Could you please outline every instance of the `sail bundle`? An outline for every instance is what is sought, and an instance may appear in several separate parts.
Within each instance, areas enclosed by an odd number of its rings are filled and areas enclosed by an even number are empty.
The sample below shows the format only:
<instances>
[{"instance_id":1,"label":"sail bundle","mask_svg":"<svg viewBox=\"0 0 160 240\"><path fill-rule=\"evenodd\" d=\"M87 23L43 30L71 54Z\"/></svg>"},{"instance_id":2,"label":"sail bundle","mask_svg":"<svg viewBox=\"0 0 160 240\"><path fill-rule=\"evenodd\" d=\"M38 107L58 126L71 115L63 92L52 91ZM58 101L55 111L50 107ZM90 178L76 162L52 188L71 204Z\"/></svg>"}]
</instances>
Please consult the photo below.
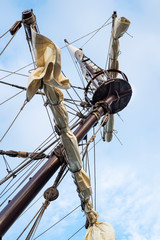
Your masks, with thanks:
<instances>
[{"instance_id":1,"label":"sail bundle","mask_svg":"<svg viewBox=\"0 0 160 240\"><path fill-rule=\"evenodd\" d=\"M109 62L108 69L113 69L117 70L119 69L119 65L118 58L120 52L119 47L119 38L123 36L124 32L125 34L128 28L129 28L130 22L129 20L124 17L120 17L118 20L116 15L115 17L114 15L113 24L112 33L110 42L109 55ZM114 123L114 115L111 114L108 121L104 126L103 131L103 140L109 142L112 140ZM116 73L112 73L112 78L116 78L117 76L117 74Z\"/></svg>"},{"instance_id":2,"label":"sail bundle","mask_svg":"<svg viewBox=\"0 0 160 240\"><path fill-rule=\"evenodd\" d=\"M65 106L63 103L63 94L60 89L68 89L70 86L69 80L61 74L61 54L60 50L52 41L40 34L39 34L32 29L32 41L33 49L37 65L37 69L32 72L29 77L29 82L26 97L27 101L30 101L31 99L36 93L39 87L43 84L44 91L50 106L52 112L54 117L55 122L60 132L60 136L66 153L68 164L70 169L73 174L77 188L83 207L85 213L90 226L96 223L98 218L98 214L95 210L94 212L90 198L92 191L89 177L86 173L82 168L82 162L79 151L78 146L77 140L75 136L72 132L69 127L68 120L68 114ZM86 239L91 239L87 237Z\"/></svg>"},{"instance_id":3,"label":"sail bundle","mask_svg":"<svg viewBox=\"0 0 160 240\"><path fill-rule=\"evenodd\" d=\"M118 70L119 69L119 65L118 58L120 52L119 47L119 40L127 30L130 24L130 21L124 17L120 17L118 20L116 15L113 15L113 25L109 51L109 60L108 69ZM94 83L97 88L99 86L98 82L100 82L104 81L103 69L99 67L88 58L85 56L82 50L75 47L71 45L66 41L69 49L71 53L75 58L79 64L83 75L87 82L88 82L94 78L93 84ZM115 115L111 114L108 120L105 125L104 123L103 130L103 140L109 142L112 140L114 123L114 116ZM111 78L116 78L118 74L118 73L113 71L111 74ZM102 72L103 73L95 77L96 73L100 72L101 70Z\"/></svg>"}]
</instances>

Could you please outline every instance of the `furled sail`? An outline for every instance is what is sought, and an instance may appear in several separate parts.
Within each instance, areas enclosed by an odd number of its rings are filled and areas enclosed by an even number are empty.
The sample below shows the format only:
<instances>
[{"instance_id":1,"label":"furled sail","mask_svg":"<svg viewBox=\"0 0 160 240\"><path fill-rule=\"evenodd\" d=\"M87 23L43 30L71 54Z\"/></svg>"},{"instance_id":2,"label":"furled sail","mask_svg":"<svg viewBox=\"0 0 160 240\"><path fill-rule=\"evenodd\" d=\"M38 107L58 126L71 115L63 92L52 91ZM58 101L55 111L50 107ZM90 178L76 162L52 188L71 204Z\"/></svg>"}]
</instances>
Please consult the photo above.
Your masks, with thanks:
<instances>
[{"instance_id":1,"label":"furled sail","mask_svg":"<svg viewBox=\"0 0 160 240\"><path fill-rule=\"evenodd\" d=\"M30 101L37 91L39 87L43 84L44 91L48 101L56 123L60 132L60 136L66 153L68 164L73 175L76 183L79 194L83 207L85 213L90 227L87 231L86 238L84 238L89 240L94 239L100 239L102 238L98 238L97 232L104 231L105 227L102 227L103 223L98 223L98 214L95 210L94 212L90 198L92 191L89 178L85 171L82 168L82 161L80 155L76 138L70 129L68 123L68 114L65 106L63 103L63 94L60 89L66 89L70 87L69 80L61 74L61 54L60 50L52 41L40 34L31 29L32 35L32 41L33 49L37 65L37 69L32 72L29 77L29 82L26 97L27 101ZM108 237L103 239L109 239ZM115 238L110 239L114 240Z\"/></svg>"},{"instance_id":2,"label":"furled sail","mask_svg":"<svg viewBox=\"0 0 160 240\"><path fill-rule=\"evenodd\" d=\"M63 94L59 88L63 88L66 89L70 87L69 80L62 75L61 74L61 54L60 50L52 41L40 34L39 34L32 29L32 41L33 49L37 65L37 69L33 71L29 77L29 83L27 93L27 101L29 101L34 95L43 81L43 87L47 98L57 126L60 131L60 135L65 149L68 162L71 172L75 173L75 178L78 179L77 182L78 186L84 197L84 199L89 199L91 192L90 180L86 173L83 171L81 158L79 152L77 140L75 136L70 129L68 123L68 114L65 106L62 101L63 101ZM82 179L85 178L85 181Z\"/></svg>"},{"instance_id":3,"label":"furled sail","mask_svg":"<svg viewBox=\"0 0 160 240\"><path fill-rule=\"evenodd\" d=\"M52 41L40 34L31 29L32 37L32 41L33 49L37 65L37 69L32 72L29 77L29 82L26 97L27 101L30 101L37 91L39 87L43 84L44 91L48 101L56 123L60 131L60 136L66 153L68 164L73 175L76 183L79 194L83 207L85 213L90 227L95 226L91 232L97 232L96 227L100 224L97 222L98 218L98 214L95 210L94 212L90 198L92 191L89 178L85 171L82 168L82 161L80 155L76 138L70 129L68 123L68 116L66 108L63 102L63 94L60 89L61 88L66 89L70 87L69 80L62 75L61 74L61 54L60 50ZM93 238L94 234L87 233L89 238L86 235L86 239L97 239L99 238ZM89 236L92 235L92 238Z\"/></svg>"},{"instance_id":4,"label":"furled sail","mask_svg":"<svg viewBox=\"0 0 160 240\"><path fill-rule=\"evenodd\" d=\"M79 64L81 69L82 73L88 83L92 79L96 73L102 70L101 68L97 66L94 62L91 61L91 59L85 56L82 50L75 47L67 43L69 49L72 55L75 57ZM97 76L95 80L97 80L97 85L98 87L98 81L102 81L103 79L103 74L98 76ZM96 84L96 81L94 81L95 82Z\"/></svg>"},{"instance_id":5,"label":"furled sail","mask_svg":"<svg viewBox=\"0 0 160 240\"><path fill-rule=\"evenodd\" d=\"M118 58L120 50L119 49L119 38L123 36L123 35L127 30L130 24L130 21L127 19L123 17L119 18L118 20L116 16L115 17L113 20L113 25L111 39L109 53L109 62L108 69L113 69L117 70L119 69L119 65ZM111 114L107 122L104 126L103 131L103 140L109 142L112 140L114 123L114 116ZM117 76L117 74L116 73L112 73L112 78L116 78Z\"/></svg>"},{"instance_id":6,"label":"furled sail","mask_svg":"<svg viewBox=\"0 0 160 240\"><path fill-rule=\"evenodd\" d=\"M106 222L105 223L101 222L98 222L96 223L92 226L87 229L87 234L86 232L85 240L116 240L115 232L112 226Z\"/></svg>"},{"instance_id":7,"label":"furled sail","mask_svg":"<svg viewBox=\"0 0 160 240\"><path fill-rule=\"evenodd\" d=\"M119 38L123 36L123 35L127 30L130 24L129 20L123 17L119 18L118 20L116 16L114 16L113 23L112 33L111 38L109 52L109 62L108 69L112 69L117 70L119 69L119 65L118 58L120 50L119 49ZM75 57L79 64L83 75L87 81L88 82L92 79L97 72L103 70L99 67L88 58L85 56L82 50L75 47L69 44L68 43L68 47L73 56ZM112 140L114 123L114 116L111 114L103 129L103 140L109 142ZM103 74L96 76L97 81L103 81ZM117 73L115 72L111 72L112 78L116 78L117 77Z\"/></svg>"}]
</instances>

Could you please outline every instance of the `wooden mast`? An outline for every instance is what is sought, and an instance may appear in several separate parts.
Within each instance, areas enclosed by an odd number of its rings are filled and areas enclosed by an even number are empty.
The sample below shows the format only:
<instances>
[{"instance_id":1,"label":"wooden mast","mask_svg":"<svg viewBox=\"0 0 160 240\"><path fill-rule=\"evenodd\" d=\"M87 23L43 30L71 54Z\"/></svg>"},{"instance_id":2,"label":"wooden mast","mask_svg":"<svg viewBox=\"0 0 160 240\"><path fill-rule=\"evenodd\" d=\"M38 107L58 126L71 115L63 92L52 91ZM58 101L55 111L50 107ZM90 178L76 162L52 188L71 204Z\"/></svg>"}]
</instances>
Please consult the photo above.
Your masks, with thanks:
<instances>
[{"instance_id":1,"label":"wooden mast","mask_svg":"<svg viewBox=\"0 0 160 240\"><path fill-rule=\"evenodd\" d=\"M49 158L48 160L41 168L29 181L21 190L8 204L2 211L0 215L0 236L1 238L16 220L23 211L43 187L47 182L54 174L57 170L62 164L62 162L58 159L54 153L52 153ZM90 114L86 120L78 127L74 133L77 138L78 142L80 142L91 128L97 121L97 117L95 115L91 114ZM102 107L99 107L97 111L102 115L103 115L104 111ZM109 103L113 101L113 98L110 98L107 102Z\"/></svg>"},{"instance_id":2,"label":"wooden mast","mask_svg":"<svg viewBox=\"0 0 160 240\"><path fill-rule=\"evenodd\" d=\"M58 158L53 152L50 156L48 160L40 169L19 192L8 204L2 211L1 213L0 220L0 236L1 238L16 220L33 199L43 187L47 182L54 174L57 170L62 164L62 163ZM91 113L85 121L81 124L79 126L74 132L78 142L79 142L85 137L88 132L95 124L98 121L96 115L97 114ZM109 105L115 102L117 102L118 98L113 95L112 96L108 96L108 98L104 99L104 102L108 104ZM106 110L101 106L99 106L96 111L102 116ZM130 92L125 92L119 97L124 98L130 95Z\"/></svg>"}]
</instances>

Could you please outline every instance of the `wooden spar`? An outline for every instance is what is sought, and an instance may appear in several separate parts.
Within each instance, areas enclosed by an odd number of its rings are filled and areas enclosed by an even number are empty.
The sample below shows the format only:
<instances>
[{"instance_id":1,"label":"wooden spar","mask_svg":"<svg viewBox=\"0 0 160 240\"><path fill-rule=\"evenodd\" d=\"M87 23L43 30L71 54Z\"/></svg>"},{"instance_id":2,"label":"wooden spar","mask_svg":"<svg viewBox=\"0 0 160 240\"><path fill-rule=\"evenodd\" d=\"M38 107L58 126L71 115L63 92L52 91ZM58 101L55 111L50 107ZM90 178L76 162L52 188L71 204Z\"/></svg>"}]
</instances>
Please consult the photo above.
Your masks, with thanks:
<instances>
[{"instance_id":1,"label":"wooden spar","mask_svg":"<svg viewBox=\"0 0 160 240\"><path fill-rule=\"evenodd\" d=\"M0 215L0 237L2 237L16 220L24 210L34 198L47 182L54 174L57 170L62 164L62 162L56 156L53 151L48 160L39 170L29 181L17 194L8 204L2 211ZM75 135L77 139L78 143L85 137L88 132L97 122L97 118L95 114L91 113L90 114L86 120L81 124L79 126L74 132ZM104 101L109 105L110 105L118 100L118 98L113 95L112 96L108 96ZM102 116L103 115L105 111L103 107L99 106L96 111ZM127 96L131 93L128 92L121 95L122 98Z\"/></svg>"},{"instance_id":2,"label":"wooden spar","mask_svg":"<svg viewBox=\"0 0 160 240\"><path fill-rule=\"evenodd\" d=\"M58 158L53 152L50 156L48 160L39 170L19 192L8 204L2 211L0 215L0 239L7 231L20 215L29 204L43 187L47 182L54 174L62 164L62 162ZM78 143L85 137L88 132L97 122L97 117L94 113L90 113L90 114L86 120L81 124L79 126L74 132L75 135L77 139ZM115 102L116 102L120 99L114 95L112 95L103 100L108 104L108 106ZM101 106L99 106L96 111L97 112L102 116L106 110ZM130 97L131 92L129 91L127 92L121 93L120 98L124 98L128 96Z\"/></svg>"},{"instance_id":3,"label":"wooden spar","mask_svg":"<svg viewBox=\"0 0 160 240\"><path fill-rule=\"evenodd\" d=\"M23 211L29 204L38 193L57 170L62 164L58 158L52 153L49 158L48 160L41 168L29 181L21 190L8 204L2 211L0 215L0 236L1 238L16 220ZM85 136L92 126L97 122L97 118L94 114L90 114L86 120L78 127L74 133L77 138L78 142L80 142ZM102 116L104 112L104 111L102 107L99 107L98 110L99 111Z\"/></svg>"}]
</instances>

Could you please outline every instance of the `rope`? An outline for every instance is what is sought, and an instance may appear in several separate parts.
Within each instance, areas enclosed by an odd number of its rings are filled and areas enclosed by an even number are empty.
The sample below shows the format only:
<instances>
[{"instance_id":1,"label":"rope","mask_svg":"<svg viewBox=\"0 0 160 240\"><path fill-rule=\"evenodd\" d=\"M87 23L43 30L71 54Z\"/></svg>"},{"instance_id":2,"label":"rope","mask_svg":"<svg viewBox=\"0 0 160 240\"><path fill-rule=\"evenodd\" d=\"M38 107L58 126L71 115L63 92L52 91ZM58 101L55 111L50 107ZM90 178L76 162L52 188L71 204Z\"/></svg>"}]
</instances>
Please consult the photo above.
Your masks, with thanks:
<instances>
[{"instance_id":1,"label":"rope","mask_svg":"<svg viewBox=\"0 0 160 240\"><path fill-rule=\"evenodd\" d=\"M117 139L122 146L123 144L116 134L118 132L114 130L113 129L113 133L114 135Z\"/></svg>"},{"instance_id":2,"label":"rope","mask_svg":"<svg viewBox=\"0 0 160 240\"><path fill-rule=\"evenodd\" d=\"M52 225L40 234L35 238L33 240L37 239L38 238L48 231L52 228L63 220L71 214L81 206L80 204L79 206L75 208L70 212L58 221L54 224Z\"/></svg>"},{"instance_id":3,"label":"rope","mask_svg":"<svg viewBox=\"0 0 160 240\"><path fill-rule=\"evenodd\" d=\"M18 189L29 176L38 168L41 163L42 165L42 161L43 162L45 158L41 160L37 163L38 162L33 163L33 166L32 166L28 169L27 170L13 185L4 193L1 197L13 187L22 177L24 177L25 174L28 173L28 174L19 184L8 196L0 205L1 207L9 197ZM31 168L33 168L29 173L28 172Z\"/></svg>"},{"instance_id":4,"label":"rope","mask_svg":"<svg viewBox=\"0 0 160 240\"><path fill-rule=\"evenodd\" d=\"M78 113L80 112L77 111L73 108L65 103L65 106L69 108L75 112ZM69 103L69 102L68 101L68 103Z\"/></svg>"},{"instance_id":5,"label":"rope","mask_svg":"<svg viewBox=\"0 0 160 240\"><path fill-rule=\"evenodd\" d=\"M33 53L31 47L30 43L26 29L25 27L25 30L26 38L29 48L32 59L34 67L35 68L36 68L36 64Z\"/></svg>"},{"instance_id":6,"label":"rope","mask_svg":"<svg viewBox=\"0 0 160 240\"><path fill-rule=\"evenodd\" d=\"M31 64L28 64L21 68L5 76L1 78L0 79L1 80L10 76L13 74L14 74L20 71L29 66L33 64L34 63L29 63Z\"/></svg>"},{"instance_id":7,"label":"rope","mask_svg":"<svg viewBox=\"0 0 160 240\"><path fill-rule=\"evenodd\" d=\"M127 32L125 33L130 36L132 39L133 37L133 35L132 35Z\"/></svg>"},{"instance_id":8,"label":"rope","mask_svg":"<svg viewBox=\"0 0 160 240\"><path fill-rule=\"evenodd\" d=\"M25 178L17 187L4 201L0 206L2 206L5 201L15 192L18 188L27 178L28 177L32 174L35 170L45 159L45 158L43 159L39 162L38 163L34 162L33 165L12 185L3 195L6 194L18 181L32 168L34 169L31 171L30 172ZM25 168L28 167L27 165L32 163L32 161L28 161L27 164L25 164L18 169L19 171L17 175L14 174L17 173L17 170L13 172L12 170L12 173L8 176L7 176L3 179L1 180L0 184L1 184L7 180L11 177L13 177L11 176L15 177L24 170L24 166ZM25 160L20 164L13 170L17 169L17 167L19 167L23 162L24 164ZM33 168L33 167L35 164L36 166ZM36 152L36 151L38 148L34 151ZM40 155L42 152L44 151L40 152ZM56 139L55 143L57 141ZM41 143L40 147L42 145ZM51 153L50 151L49 155ZM27 157L26 161L28 159ZM48 139L50 136L47 138ZM37 155L38 157L38 154Z\"/></svg>"},{"instance_id":9,"label":"rope","mask_svg":"<svg viewBox=\"0 0 160 240\"><path fill-rule=\"evenodd\" d=\"M4 183L6 181L16 173L16 175L18 171L20 173L19 171L24 167L32 161L29 160L26 165L25 161L26 161L30 158L28 156L26 159L20 163L17 167L12 170L12 174L10 174L10 175L3 178L0 182L0 184ZM50 142L53 138L50 140L46 143L45 142L54 134L52 133L45 141L36 148L32 154L34 154L35 153L47 144L48 144L48 142ZM37 152L37 156L38 156L44 152L49 148L55 143L59 140L59 138L57 139L44 149L42 151L38 153ZM25 165L22 165L23 164Z\"/></svg>"},{"instance_id":10,"label":"rope","mask_svg":"<svg viewBox=\"0 0 160 240\"><path fill-rule=\"evenodd\" d=\"M79 108L76 104L74 100L70 94L68 90L65 91L67 92L69 96L75 104L75 105L77 108L79 112L81 112ZM80 98L80 100L81 100L81 99Z\"/></svg>"},{"instance_id":11,"label":"rope","mask_svg":"<svg viewBox=\"0 0 160 240\"><path fill-rule=\"evenodd\" d=\"M9 127L0 140L0 143L2 141L8 132L11 128L18 117L23 109L27 103L26 101L25 101L21 108L20 109L20 110L14 119Z\"/></svg>"},{"instance_id":12,"label":"rope","mask_svg":"<svg viewBox=\"0 0 160 240\"><path fill-rule=\"evenodd\" d=\"M96 212L96 158L95 145L95 138L93 142L94 150L94 193L95 199L94 197L95 210ZM93 126L93 134L95 134L95 129Z\"/></svg>"},{"instance_id":13,"label":"rope","mask_svg":"<svg viewBox=\"0 0 160 240\"><path fill-rule=\"evenodd\" d=\"M25 90L23 90L19 92L6 100L0 103L0 105L2 105L8 101L12 99L24 91Z\"/></svg>"},{"instance_id":14,"label":"rope","mask_svg":"<svg viewBox=\"0 0 160 240\"><path fill-rule=\"evenodd\" d=\"M16 240L17 240L21 237L28 227L36 217L40 212L43 206L42 206L34 216L31 220L26 227L25 229L24 227L24 229L21 234L20 234Z\"/></svg>"},{"instance_id":15,"label":"rope","mask_svg":"<svg viewBox=\"0 0 160 240\"><path fill-rule=\"evenodd\" d=\"M101 137L96 143L95 145L97 145L102 139ZM94 148L92 147L87 151L89 152Z\"/></svg>"},{"instance_id":16,"label":"rope","mask_svg":"<svg viewBox=\"0 0 160 240\"><path fill-rule=\"evenodd\" d=\"M121 117L119 113L116 113L122 122L124 122L124 121Z\"/></svg>"},{"instance_id":17,"label":"rope","mask_svg":"<svg viewBox=\"0 0 160 240\"><path fill-rule=\"evenodd\" d=\"M109 52L111 44L111 36L110 39L108 50L107 55L105 66L104 70L105 69L106 71L107 67L107 66L109 62Z\"/></svg>"},{"instance_id":18,"label":"rope","mask_svg":"<svg viewBox=\"0 0 160 240\"><path fill-rule=\"evenodd\" d=\"M42 217L44 213L44 212L50 203L50 202L46 200L42 207L42 208L39 214L32 227L29 233L26 238L26 240L34 239L33 238L34 236L39 224Z\"/></svg>"},{"instance_id":19,"label":"rope","mask_svg":"<svg viewBox=\"0 0 160 240\"><path fill-rule=\"evenodd\" d=\"M82 48L95 36L107 23L112 17L112 16L109 18L108 19L96 32L83 44L81 48Z\"/></svg>"},{"instance_id":20,"label":"rope","mask_svg":"<svg viewBox=\"0 0 160 240\"><path fill-rule=\"evenodd\" d=\"M7 183L7 185L4 187L4 189L1 191L0 196L2 197L4 195L3 193L6 189L11 183L13 181L13 179L10 180L9 183ZM3 194L3 195L2 195ZM2 195L2 196L1 195Z\"/></svg>"},{"instance_id":21,"label":"rope","mask_svg":"<svg viewBox=\"0 0 160 240\"><path fill-rule=\"evenodd\" d=\"M91 181L92 181L90 168L90 164L88 151L87 150L86 157L86 161L88 169L88 173L90 180ZM93 206L93 195L91 195L91 200Z\"/></svg>"},{"instance_id":22,"label":"rope","mask_svg":"<svg viewBox=\"0 0 160 240\"><path fill-rule=\"evenodd\" d=\"M62 180L61 181L64 171L66 170L67 166L67 164L65 163L63 163L57 176L55 180L53 185L51 186L53 187L57 187L59 185ZM65 159L63 152L62 154Z\"/></svg>"},{"instance_id":23,"label":"rope","mask_svg":"<svg viewBox=\"0 0 160 240\"><path fill-rule=\"evenodd\" d=\"M46 104L45 106L45 101L43 96L42 95L42 99L44 103L44 104L47 114L51 127L54 133L54 129L51 119L47 106Z\"/></svg>"},{"instance_id":24,"label":"rope","mask_svg":"<svg viewBox=\"0 0 160 240\"><path fill-rule=\"evenodd\" d=\"M86 226L84 225L72 235L71 236L71 237L66 240L70 240L72 238Z\"/></svg>"},{"instance_id":25,"label":"rope","mask_svg":"<svg viewBox=\"0 0 160 240\"><path fill-rule=\"evenodd\" d=\"M33 203L33 204L24 211L19 217L20 218L22 216L31 208L44 196L42 195L34 202Z\"/></svg>"},{"instance_id":26,"label":"rope","mask_svg":"<svg viewBox=\"0 0 160 240\"><path fill-rule=\"evenodd\" d=\"M7 47L13 39L18 31L17 30L8 42L1 52L0 55L2 55L2 54Z\"/></svg>"},{"instance_id":27,"label":"rope","mask_svg":"<svg viewBox=\"0 0 160 240\"><path fill-rule=\"evenodd\" d=\"M38 214L39 212L38 217L36 213L36 215L37 217L31 229L29 233L26 238L26 240L33 239L33 237L37 229L41 219L44 213L44 212L50 203L51 200L47 198L45 202L38 212ZM54 183L51 188L54 187L56 187L59 183L66 168L66 164L64 163L61 167L61 168L56 178ZM19 237L22 236L22 235L24 232L28 227L35 217L34 215L34 217L23 231Z\"/></svg>"},{"instance_id":28,"label":"rope","mask_svg":"<svg viewBox=\"0 0 160 240\"><path fill-rule=\"evenodd\" d=\"M1 81L0 82L0 83L13 87L25 90L27 91L27 88L17 85L5 82ZM43 92L39 91L37 91L36 94L45 95Z\"/></svg>"},{"instance_id":29,"label":"rope","mask_svg":"<svg viewBox=\"0 0 160 240\"><path fill-rule=\"evenodd\" d=\"M12 171L10 166L7 161L4 155L2 155L6 168L6 171L9 173Z\"/></svg>"},{"instance_id":30,"label":"rope","mask_svg":"<svg viewBox=\"0 0 160 240\"><path fill-rule=\"evenodd\" d=\"M62 181L66 175L69 171L69 169L66 169L66 171L63 175L59 181L59 183L57 185L58 187L59 185Z\"/></svg>"},{"instance_id":31,"label":"rope","mask_svg":"<svg viewBox=\"0 0 160 240\"><path fill-rule=\"evenodd\" d=\"M98 132L101 128L103 126L104 122L106 122L109 117L109 115L107 112L106 114L103 118L101 123L99 127L95 133L96 134L93 134L87 143L84 149L83 148L83 152L85 149L84 155L83 153L82 162L83 160L85 155L88 149L89 144L94 141L95 138Z\"/></svg>"},{"instance_id":32,"label":"rope","mask_svg":"<svg viewBox=\"0 0 160 240\"><path fill-rule=\"evenodd\" d=\"M102 27L98 28L91 32L75 40L69 43L72 44L90 35L105 27L111 24L113 22L111 22L107 24ZM64 45L64 46L60 48L62 49L68 46Z\"/></svg>"},{"instance_id":33,"label":"rope","mask_svg":"<svg viewBox=\"0 0 160 240\"><path fill-rule=\"evenodd\" d=\"M29 75L22 74L14 72L8 70L0 69L0 71L3 71L4 72L13 74L26 77L29 77Z\"/></svg>"},{"instance_id":34,"label":"rope","mask_svg":"<svg viewBox=\"0 0 160 240\"><path fill-rule=\"evenodd\" d=\"M10 30L11 29L7 30L4 34L0 36L0 39L7 34Z\"/></svg>"}]
</instances>

